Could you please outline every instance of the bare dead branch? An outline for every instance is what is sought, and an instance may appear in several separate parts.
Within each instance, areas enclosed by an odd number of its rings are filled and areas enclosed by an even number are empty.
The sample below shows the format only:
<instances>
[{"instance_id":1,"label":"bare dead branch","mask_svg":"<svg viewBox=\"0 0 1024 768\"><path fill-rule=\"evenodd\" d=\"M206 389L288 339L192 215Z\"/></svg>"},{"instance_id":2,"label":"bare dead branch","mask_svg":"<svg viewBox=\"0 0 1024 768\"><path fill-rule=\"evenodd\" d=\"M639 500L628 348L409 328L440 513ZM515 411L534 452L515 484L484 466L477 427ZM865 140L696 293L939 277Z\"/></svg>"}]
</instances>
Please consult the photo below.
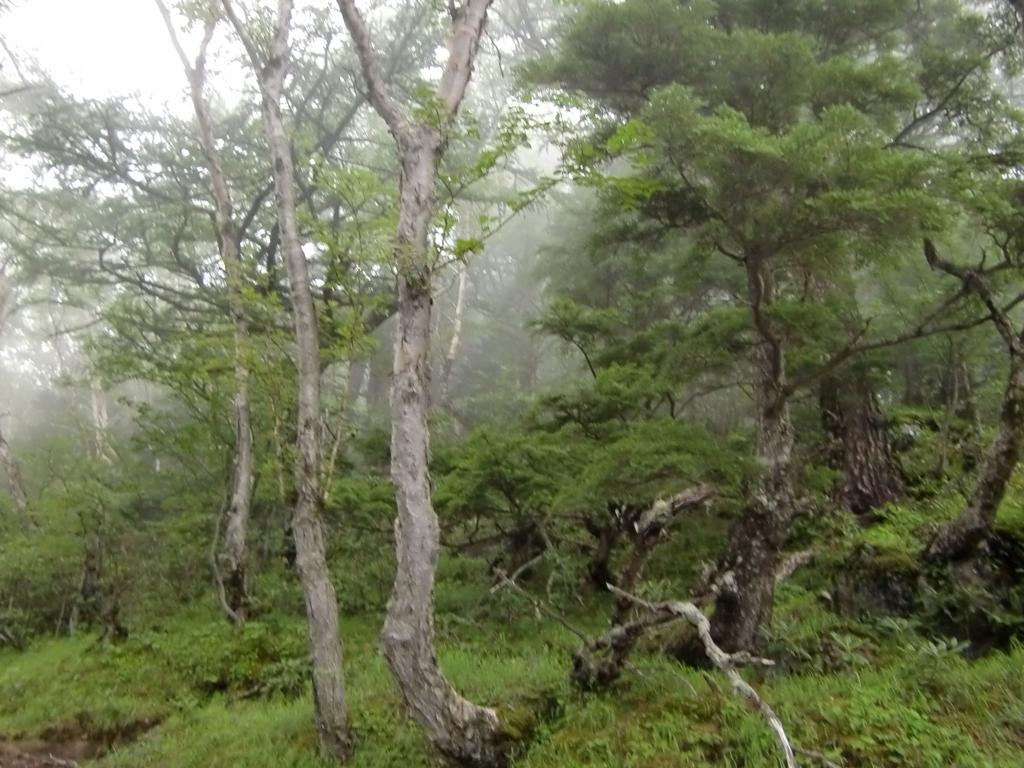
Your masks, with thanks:
<instances>
[{"instance_id":1,"label":"bare dead branch","mask_svg":"<svg viewBox=\"0 0 1024 768\"><path fill-rule=\"evenodd\" d=\"M1011 354L1018 356L1024 355L1024 341L1014 327L1008 315L996 300L992 290L982 271L960 267L942 258L939 254L934 244L928 237L923 240L926 260L932 269L944 272L960 280L965 290L979 296L989 313L992 321Z\"/></svg>"},{"instance_id":2,"label":"bare dead branch","mask_svg":"<svg viewBox=\"0 0 1024 768\"><path fill-rule=\"evenodd\" d=\"M773 666L770 660L753 657L746 653L728 654L717 645L712 637L710 621L697 606L689 602L678 602L653 604L609 585L613 592L647 611L647 622L664 624L676 619L686 621L696 630L709 661L729 679L735 694L748 701L764 718L775 735L784 756L786 768L798 768L793 747L778 716L762 697L736 671L737 665Z\"/></svg>"},{"instance_id":3,"label":"bare dead branch","mask_svg":"<svg viewBox=\"0 0 1024 768\"><path fill-rule=\"evenodd\" d=\"M790 555L782 562L776 572L775 581L776 585L783 583L793 575L796 571L812 562L817 555L817 551L813 549L807 549Z\"/></svg>"},{"instance_id":4,"label":"bare dead branch","mask_svg":"<svg viewBox=\"0 0 1024 768\"><path fill-rule=\"evenodd\" d=\"M708 503L716 495L717 489L709 484L699 484L667 500L659 500L640 516L634 524L633 549L622 571L619 587L626 592L634 591L644 568L654 548L682 512ZM615 624L621 624L626 620L632 602L620 598L616 601Z\"/></svg>"}]
</instances>

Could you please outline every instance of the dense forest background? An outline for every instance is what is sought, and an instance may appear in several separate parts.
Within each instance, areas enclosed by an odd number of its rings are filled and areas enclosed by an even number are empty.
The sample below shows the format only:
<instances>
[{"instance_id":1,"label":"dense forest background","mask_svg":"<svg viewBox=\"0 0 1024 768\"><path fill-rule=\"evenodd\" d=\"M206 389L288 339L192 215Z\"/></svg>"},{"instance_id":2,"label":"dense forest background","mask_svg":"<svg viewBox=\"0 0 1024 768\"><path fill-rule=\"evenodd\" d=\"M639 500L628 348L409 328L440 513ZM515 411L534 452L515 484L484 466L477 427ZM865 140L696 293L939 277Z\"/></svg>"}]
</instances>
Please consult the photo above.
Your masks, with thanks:
<instances>
[{"instance_id":1,"label":"dense forest background","mask_svg":"<svg viewBox=\"0 0 1024 768\"><path fill-rule=\"evenodd\" d=\"M333 2L153 1L181 70L181 103L161 109L135 96L93 98L60 85L24 53L0 3L0 476L0 767L433 766L818 766L927 768L1020 767L1024 738L1024 477L1017 471L1024 428L1024 26L1015 3L950 0L510 0Z\"/></svg>"}]
</instances>

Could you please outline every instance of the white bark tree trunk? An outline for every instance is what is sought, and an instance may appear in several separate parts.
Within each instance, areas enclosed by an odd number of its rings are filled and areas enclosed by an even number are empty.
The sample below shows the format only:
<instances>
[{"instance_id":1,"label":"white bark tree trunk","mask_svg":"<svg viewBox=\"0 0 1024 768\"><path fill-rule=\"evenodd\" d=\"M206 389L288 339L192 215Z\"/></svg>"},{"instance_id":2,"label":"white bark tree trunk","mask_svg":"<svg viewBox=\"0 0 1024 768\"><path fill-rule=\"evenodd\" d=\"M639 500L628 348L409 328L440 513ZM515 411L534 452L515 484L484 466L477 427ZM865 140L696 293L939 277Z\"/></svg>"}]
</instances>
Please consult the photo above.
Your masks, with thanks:
<instances>
[{"instance_id":1,"label":"white bark tree trunk","mask_svg":"<svg viewBox=\"0 0 1024 768\"><path fill-rule=\"evenodd\" d=\"M98 377L93 375L90 379L90 398L94 437L94 450L96 458L108 464L113 464L114 458L109 438L109 415L107 407L106 395Z\"/></svg>"},{"instance_id":2,"label":"white bark tree trunk","mask_svg":"<svg viewBox=\"0 0 1024 768\"><path fill-rule=\"evenodd\" d=\"M239 232L235 220L231 196L220 154L216 146L213 119L205 92L206 54L217 20L207 21L199 53L194 63L190 62L181 45L169 12L163 0L156 0L189 83L190 95L197 121L198 136L210 177L211 190L215 205L215 224L221 259L227 279L228 298L234 325L234 391L232 405L232 420L234 431L233 464L229 502L226 510L223 541L216 563L218 581L223 585L226 611L234 623L243 623L249 604L246 567L247 553L247 536L251 511L255 473L254 442L251 423L250 373L245 358L249 332L243 297L244 275Z\"/></svg>"},{"instance_id":3,"label":"white bark tree trunk","mask_svg":"<svg viewBox=\"0 0 1024 768\"><path fill-rule=\"evenodd\" d=\"M297 350L298 380L298 410L296 465L296 503L292 520L297 566L303 586L312 659L312 673L316 722L321 746L326 753L344 760L351 753L352 745L348 724L336 595L328 570L320 512L321 504L320 354L317 319L306 258L301 246L297 215L296 182L290 143L280 106L288 61L288 44L293 0L279 0L276 27L266 57L259 52L229 0L221 0L224 10L244 45L259 82L264 127L272 159L281 246L288 273Z\"/></svg>"},{"instance_id":4,"label":"white bark tree trunk","mask_svg":"<svg viewBox=\"0 0 1024 768\"><path fill-rule=\"evenodd\" d=\"M434 635L434 587L440 544L438 519L432 505L429 473L430 345L433 263L429 239L439 163L446 149L446 133L458 111L468 85L491 0L470 0L453 12L453 24L448 39L449 57L436 94L442 117L435 124L410 120L385 91L371 47L369 32L353 0L337 0L361 62L369 100L387 124L396 144L401 168L399 214L395 259L399 275L399 302L391 401L391 469L398 511L396 526L397 565L395 582L382 635L385 656L408 709L438 749L456 762L477 766L499 766L508 763L508 739L494 710L471 703L454 690L438 666Z\"/></svg>"},{"instance_id":5,"label":"white bark tree trunk","mask_svg":"<svg viewBox=\"0 0 1024 768\"><path fill-rule=\"evenodd\" d=\"M467 300L468 284L468 263L460 262L458 270L457 295L451 337L443 364L439 393L441 402L444 408L451 411L451 400L450 395L451 375L460 349L462 337L462 329Z\"/></svg>"}]
</instances>

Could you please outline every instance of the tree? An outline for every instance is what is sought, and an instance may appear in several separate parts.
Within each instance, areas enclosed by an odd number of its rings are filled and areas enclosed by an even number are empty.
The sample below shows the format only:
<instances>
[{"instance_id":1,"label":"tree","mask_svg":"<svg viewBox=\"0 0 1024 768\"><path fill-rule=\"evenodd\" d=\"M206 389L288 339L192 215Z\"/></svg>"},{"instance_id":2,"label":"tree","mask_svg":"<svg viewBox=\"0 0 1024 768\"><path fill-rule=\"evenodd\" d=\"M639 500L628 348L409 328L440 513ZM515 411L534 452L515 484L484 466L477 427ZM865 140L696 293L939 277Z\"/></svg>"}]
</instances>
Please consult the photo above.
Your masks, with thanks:
<instances>
[{"instance_id":1,"label":"tree","mask_svg":"<svg viewBox=\"0 0 1024 768\"><path fill-rule=\"evenodd\" d=\"M215 31L217 17L212 15L205 21L203 38L194 63L190 61L181 44L169 11L163 0L156 0L173 45L185 71L197 122L197 131L210 176L210 185L215 207L216 238L219 245L221 260L227 276L227 289L234 326L234 389L233 398L234 454L230 495L226 513L222 551L218 556L225 593L225 609L231 619L237 623L244 621L248 602L246 567L246 543L255 476L255 463L250 394L250 374L246 359L249 331L243 296L244 282L240 232L235 220L231 196L220 154L217 149L213 121L205 90L207 49Z\"/></svg>"},{"instance_id":2,"label":"tree","mask_svg":"<svg viewBox=\"0 0 1024 768\"><path fill-rule=\"evenodd\" d=\"M297 439L295 470L297 497L291 523L298 568L304 589L312 662L315 716L321 748L327 753L344 760L351 753L352 745L348 725L337 600L327 567L320 509L322 503L321 486L320 355L318 326L307 261L300 240L295 172L290 144L280 104L289 60L288 44L293 6L292 0L279 0L276 22L267 52L260 51L229 0L223 0L224 11L242 42L259 85L265 131L272 162L281 245L289 280L299 374L298 380Z\"/></svg>"},{"instance_id":3,"label":"tree","mask_svg":"<svg viewBox=\"0 0 1024 768\"><path fill-rule=\"evenodd\" d=\"M727 302L743 308L748 322L733 328L732 344L749 350L753 398L755 475L750 479L745 511L736 523L715 581L714 637L728 651L751 650L771 608L777 558L801 509L796 454L799 446L791 413L793 395L835 372L868 345L866 324L855 321L857 308L828 286L824 295L808 289L832 276L906 258L915 234L946 227L947 192L927 180L940 177L941 156L894 150L937 141L944 117L952 121L990 107L986 74L992 58L1007 48L1006 34L990 33L982 19L959 7L953 17L942 2L918 12L907 3L783 4L781 9L743 0L695 9L665 0L592 5L571 27L560 55L537 71L541 80L584 92L597 102L595 143L577 143L568 155L580 178L638 217L633 236L638 242L677 237L689 251L691 268L705 270L731 264L735 276ZM634 172L593 173L594 167L626 155ZM856 451L865 460L887 462L888 451ZM991 125L985 120L970 129L983 136ZM647 33L658 45L637 45Z\"/></svg>"},{"instance_id":4,"label":"tree","mask_svg":"<svg viewBox=\"0 0 1024 768\"><path fill-rule=\"evenodd\" d=\"M13 454L0 424L0 464L6 473L8 485L21 526L28 533L36 528L30 512L28 497L19 463ZM0 266L0 338L6 329L8 319L14 313L12 291L8 281L6 260Z\"/></svg>"},{"instance_id":5,"label":"tree","mask_svg":"<svg viewBox=\"0 0 1024 768\"><path fill-rule=\"evenodd\" d=\"M470 0L453 11L448 41L448 58L432 101L415 118L407 115L384 86L366 23L353 0L339 0L339 7L358 54L370 102L386 124L394 140L401 168L398 228L394 253L398 274L398 313L391 401L391 471L398 509L396 529L397 563L395 582L382 635L385 655L408 709L440 751L458 761L481 766L504 764L506 753L505 736L495 710L477 706L456 693L438 666L434 644L434 586L440 542L438 520L431 501L428 433L433 260L429 243L439 165L447 146L449 129L456 118L467 89L492 0Z\"/></svg>"},{"instance_id":6,"label":"tree","mask_svg":"<svg viewBox=\"0 0 1024 768\"><path fill-rule=\"evenodd\" d=\"M1008 311L1000 301L990 281L1002 271L1018 269L1010 249L1004 250L1004 260L994 267L986 267L984 263L974 267L963 267L942 258L931 240L927 238L924 242L925 255L931 267L958 279L965 290L980 300L1006 348L1009 367L998 418L997 430L983 460L975 487L964 510L959 517L943 526L928 545L926 556L934 562L946 562L968 556L992 533L996 516L1021 455L1021 432L1024 427L1024 330L1016 329Z\"/></svg>"}]
</instances>

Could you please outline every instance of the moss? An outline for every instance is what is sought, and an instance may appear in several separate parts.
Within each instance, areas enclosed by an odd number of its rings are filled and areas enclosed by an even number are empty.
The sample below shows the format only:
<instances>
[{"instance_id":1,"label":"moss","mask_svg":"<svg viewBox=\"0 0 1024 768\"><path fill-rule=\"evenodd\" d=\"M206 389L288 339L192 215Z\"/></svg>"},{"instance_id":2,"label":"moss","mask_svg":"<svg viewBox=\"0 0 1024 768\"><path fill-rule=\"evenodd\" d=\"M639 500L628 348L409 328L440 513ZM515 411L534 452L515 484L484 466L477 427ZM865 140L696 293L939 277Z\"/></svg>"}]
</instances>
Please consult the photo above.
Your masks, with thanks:
<instances>
[{"instance_id":1,"label":"moss","mask_svg":"<svg viewBox=\"0 0 1024 768\"><path fill-rule=\"evenodd\" d=\"M856 529L835 532L836 545L779 589L765 653L780 663L774 671L743 671L779 714L796 742L850 768L888 765L897 768L1009 768L1017 766L1024 732L1024 648L969 664L959 656L960 646L920 634L922 611L916 604L905 619L881 619L835 613L820 586L842 572L872 600L895 583L917 588L919 543L932 524L930 507L895 508L883 521L884 533ZM94 768L325 768L316 754L301 616L270 613L239 634L212 611L192 610L164 618L162 625L137 634L119 648L94 647L91 638L65 639L37 644L24 653L0 652L0 735L41 734L61 723L85 723L96 732L156 716L160 725L99 759ZM512 768L711 768L758 768L778 765L778 748L761 718L738 701L718 674L684 669L661 656L655 643L640 647L632 659L640 674L624 676L608 694L580 696L568 683L569 658L579 639L508 593L490 595L480 583L478 563L449 561L439 585L439 657L447 677L471 700L497 707L510 737L518 742ZM381 616L366 615L343 620L350 711L357 747L352 768L443 768L418 727L408 720L376 644ZM691 557L681 530L665 548L664 578L645 583L653 598L679 596L682 578L671 579L670 559ZM609 605L604 597L568 608L570 621L590 633L606 627ZM717 521L705 520L708 543L717 535ZM686 560L675 573L690 572L696 563ZM261 686L254 698L240 698L255 685Z\"/></svg>"},{"instance_id":2,"label":"moss","mask_svg":"<svg viewBox=\"0 0 1024 768\"><path fill-rule=\"evenodd\" d=\"M867 569L879 575L916 576L921 572L921 565L917 557L905 551L893 550L886 550L873 553L864 558L863 564Z\"/></svg>"},{"instance_id":3,"label":"moss","mask_svg":"<svg viewBox=\"0 0 1024 768\"><path fill-rule=\"evenodd\" d=\"M921 566L915 553L900 549L881 548L861 544L848 555L837 572L835 589L837 605L845 613L856 616L875 614L909 615L918 604L918 582L921 572Z\"/></svg>"},{"instance_id":4,"label":"moss","mask_svg":"<svg viewBox=\"0 0 1024 768\"><path fill-rule=\"evenodd\" d=\"M1024 543L1024 475L1018 472L1011 481L1005 498L998 512L996 520L996 528L999 533L1009 536L1018 541Z\"/></svg>"}]
</instances>

